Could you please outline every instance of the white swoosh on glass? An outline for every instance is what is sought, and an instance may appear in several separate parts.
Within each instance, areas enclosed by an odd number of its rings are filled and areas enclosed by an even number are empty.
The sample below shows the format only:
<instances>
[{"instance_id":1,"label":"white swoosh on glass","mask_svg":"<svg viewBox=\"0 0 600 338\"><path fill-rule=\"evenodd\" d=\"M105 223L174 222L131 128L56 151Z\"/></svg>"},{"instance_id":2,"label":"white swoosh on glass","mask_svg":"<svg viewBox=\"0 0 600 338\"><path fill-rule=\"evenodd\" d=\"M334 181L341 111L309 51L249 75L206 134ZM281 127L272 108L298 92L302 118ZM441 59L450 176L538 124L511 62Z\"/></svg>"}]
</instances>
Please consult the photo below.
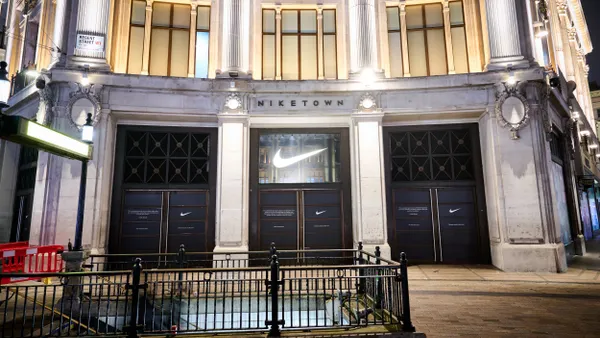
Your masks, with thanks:
<instances>
[{"instance_id":1,"label":"white swoosh on glass","mask_svg":"<svg viewBox=\"0 0 600 338\"><path fill-rule=\"evenodd\" d=\"M191 214L191 212L187 212L185 213L181 212L180 215L182 217L184 217L190 214Z\"/></svg>"},{"instance_id":2,"label":"white swoosh on glass","mask_svg":"<svg viewBox=\"0 0 600 338\"><path fill-rule=\"evenodd\" d=\"M328 148L322 148L324 149L317 150L285 159L280 156L281 149L278 150L275 155L273 159L273 165L277 168L284 168L298 162L315 155L327 149Z\"/></svg>"},{"instance_id":3,"label":"white swoosh on glass","mask_svg":"<svg viewBox=\"0 0 600 338\"><path fill-rule=\"evenodd\" d=\"M455 210L451 209L450 208L449 213L453 214L454 213L460 210L460 208L456 209L453 209Z\"/></svg>"}]
</instances>

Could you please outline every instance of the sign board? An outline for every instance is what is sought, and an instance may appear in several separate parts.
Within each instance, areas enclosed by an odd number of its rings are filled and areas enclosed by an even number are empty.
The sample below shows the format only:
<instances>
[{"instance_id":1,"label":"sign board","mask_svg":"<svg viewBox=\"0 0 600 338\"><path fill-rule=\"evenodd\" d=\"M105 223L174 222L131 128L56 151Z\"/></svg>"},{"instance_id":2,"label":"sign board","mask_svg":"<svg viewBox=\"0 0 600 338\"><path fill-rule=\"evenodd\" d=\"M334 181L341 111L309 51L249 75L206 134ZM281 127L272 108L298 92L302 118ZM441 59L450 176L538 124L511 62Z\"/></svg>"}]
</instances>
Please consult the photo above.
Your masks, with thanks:
<instances>
[{"instance_id":1,"label":"sign board","mask_svg":"<svg viewBox=\"0 0 600 338\"><path fill-rule=\"evenodd\" d=\"M76 47L78 49L88 51L93 51L104 52L104 36L97 36L85 34L77 34Z\"/></svg>"},{"instance_id":2,"label":"sign board","mask_svg":"<svg viewBox=\"0 0 600 338\"><path fill-rule=\"evenodd\" d=\"M47 152L77 160L89 160L92 156L92 146L89 144L67 135L27 119L20 116L8 116L0 114L0 138L16 143L33 147Z\"/></svg>"},{"instance_id":3,"label":"sign board","mask_svg":"<svg viewBox=\"0 0 600 338\"><path fill-rule=\"evenodd\" d=\"M261 96L252 98L252 109L262 111L280 111L284 110L289 111L300 111L323 110L347 110L352 109L352 98L345 96L293 96L289 95L279 96Z\"/></svg>"}]
</instances>

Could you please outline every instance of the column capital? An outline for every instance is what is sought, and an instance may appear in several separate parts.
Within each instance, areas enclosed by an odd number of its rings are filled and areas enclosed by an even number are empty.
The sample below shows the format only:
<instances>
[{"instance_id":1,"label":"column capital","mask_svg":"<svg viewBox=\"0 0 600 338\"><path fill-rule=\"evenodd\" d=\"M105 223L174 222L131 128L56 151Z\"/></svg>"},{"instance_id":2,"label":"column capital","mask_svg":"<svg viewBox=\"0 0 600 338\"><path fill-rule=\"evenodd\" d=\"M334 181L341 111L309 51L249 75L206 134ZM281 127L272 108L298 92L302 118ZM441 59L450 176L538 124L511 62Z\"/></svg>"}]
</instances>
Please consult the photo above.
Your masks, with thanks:
<instances>
[{"instance_id":1,"label":"column capital","mask_svg":"<svg viewBox=\"0 0 600 338\"><path fill-rule=\"evenodd\" d=\"M486 65L487 70L500 70L505 69L510 66L512 68L524 68L529 67L529 63L525 58L521 49L521 45L518 19L517 14L516 0L485 0L486 18L488 26L488 31L491 57L490 64Z\"/></svg>"}]
</instances>

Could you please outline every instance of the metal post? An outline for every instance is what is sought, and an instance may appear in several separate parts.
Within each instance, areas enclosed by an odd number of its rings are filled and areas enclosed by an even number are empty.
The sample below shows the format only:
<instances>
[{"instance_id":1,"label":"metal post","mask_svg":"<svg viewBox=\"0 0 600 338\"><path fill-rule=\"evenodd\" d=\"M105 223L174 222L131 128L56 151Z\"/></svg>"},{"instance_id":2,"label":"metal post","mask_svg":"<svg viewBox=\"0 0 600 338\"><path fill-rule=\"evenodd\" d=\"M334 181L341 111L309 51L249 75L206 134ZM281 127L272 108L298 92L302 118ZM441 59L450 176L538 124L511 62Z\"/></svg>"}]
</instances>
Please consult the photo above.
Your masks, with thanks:
<instances>
[{"instance_id":1,"label":"metal post","mask_svg":"<svg viewBox=\"0 0 600 338\"><path fill-rule=\"evenodd\" d=\"M184 244L181 244L178 252L177 257L178 269L183 269L185 265L185 248ZM178 274L178 279L179 281L178 286L179 296L183 295L182 291L183 287L182 279L183 281L183 272L184 271L180 270Z\"/></svg>"},{"instance_id":2,"label":"metal post","mask_svg":"<svg viewBox=\"0 0 600 338\"><path fill-rule=\"evenodd\" d=\"M267 337L280 337L281 333L279 326L284 324L284 320L279 320L279 308L278 301L279 286L281 282L279 279L279 264L277 255L273 255L271 258L271 264L270 279L266 283L270 290L271 296L271 320L264 323L271 326Z\"/></svg>"},{"instance_id":3,"label":"metal post","mask_svg":"<svg viewBox=\"0 0 600 338\"><path fill-rule=\"evenodd\" d=\"M408 282L407 267L407 262L406 255L403 251L401 254L400 268L401 274L401 286L402 308L402 315L403 331L408 332L415 332L415 328L411 321L410 305L409 296Z\"/></svg>"},{"instance_id":4,"label":"metal post","mask_svg":"<svg viewBox=\"0 0 600 338\"><path fill-rule=\"evenodd\" d=\"M360 294L364 294L365 290L365 282L366 282L364 278L365 274L363 268L359 268L359 274L358 293ZM358 264L360 265L364 265L363 248L363 244L361 240L358 244Z\"/></svg>"},{"instance_id":5,"label":"metal post","mask_svg":"<svg viewBox=\"0 0 600 338\"><path fill-rule=\"evenodd\" d=\"M88 160L82 160L79 195L77 214L75 234L74 245L74 251L82 251L82 240L83 224L83 220L85 204L86 184L87 178L87 174Z\"/></svg>"},{"instance_id":6,"label":"metal post","mask_svg":"<svg viewBox=\"0 0 600 338\"><path fill-rule=\"evenodd\" d=\"M381 275L381 268L377 266L377 270L376 285L375 306L376 309L381 309L382 305L383 286L382 284ZM376 265L380 265L381 264L380 255L381 257L380 247L376 246L375 254L376 258Z\"/></svg>"},{"instance_id":7,"label":"metal post","mask_svg":"<svg viewBox=\"0 0 600 338\"><path fill-rule=\"evenodd\" d=\"M132 272L132 284L127 287L132 290L131 314L128 333L128 338L137 338L138 328L137 324L138 314L138 306L140 286L141 274L142 270L141 259L137 258L135 261L134 266Z\"/></svg>"}]
</instances>

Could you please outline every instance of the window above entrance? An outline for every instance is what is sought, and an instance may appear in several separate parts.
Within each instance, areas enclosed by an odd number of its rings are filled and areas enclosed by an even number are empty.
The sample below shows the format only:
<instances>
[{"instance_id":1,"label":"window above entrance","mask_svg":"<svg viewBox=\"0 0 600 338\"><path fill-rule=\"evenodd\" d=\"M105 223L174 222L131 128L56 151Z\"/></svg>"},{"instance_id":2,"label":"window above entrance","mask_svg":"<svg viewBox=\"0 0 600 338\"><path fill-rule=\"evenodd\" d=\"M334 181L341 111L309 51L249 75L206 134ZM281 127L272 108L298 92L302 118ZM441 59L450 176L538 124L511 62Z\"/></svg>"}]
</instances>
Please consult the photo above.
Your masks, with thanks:
<instances>
[{"instance_id":1,"label":"window above entrance","mask_svg":"<svg viewBox=\"0 0 600 338\"><path fill-rule=\"evenodd\" d=\"M282 183L332 183L340 181L340 159L339 155L340 147L340 134L307 134L290 133L286 134L261 134L259 138L259 184Z\"/></svg>"}]
</instances>

